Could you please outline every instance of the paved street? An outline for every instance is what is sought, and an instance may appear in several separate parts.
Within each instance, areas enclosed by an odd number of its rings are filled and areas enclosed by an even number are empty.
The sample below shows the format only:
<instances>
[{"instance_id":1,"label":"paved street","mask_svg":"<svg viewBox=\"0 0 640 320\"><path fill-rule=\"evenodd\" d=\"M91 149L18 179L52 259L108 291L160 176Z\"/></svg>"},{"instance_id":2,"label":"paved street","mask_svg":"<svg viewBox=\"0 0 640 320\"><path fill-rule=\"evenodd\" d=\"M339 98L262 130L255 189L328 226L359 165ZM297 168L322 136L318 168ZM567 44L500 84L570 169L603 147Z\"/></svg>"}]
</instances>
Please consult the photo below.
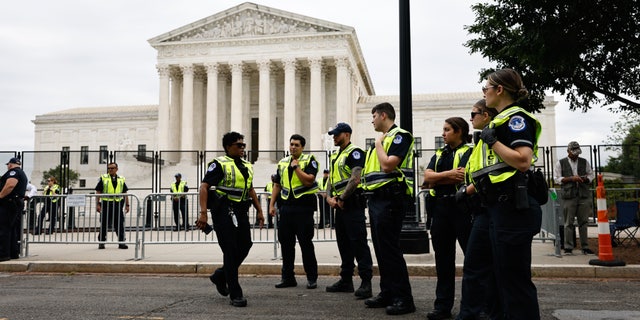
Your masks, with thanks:
<instances>
[{"instance_id":1,"label":"paved street","mask_svg":"<svg viewBox=\"0 0 640 320\"><path fill-rule=\"evenodd\" d=\"M227 297L220 297L204 275L74 274L44 274L0 273L0 319L16 320L29 319L254 319L389 319L382 309L366 309L361 301L355 300L352 294L325 293L324 288L338 278L325 276L319 278L319 288L315 290L306 290L304 278L298 275L298 288L276 289L272 286L279 280L277 276L243 276L240 280L249 303L246 308L236 308L229 305ZM542 319L576 320L617 319L623 320L640 319L640 306L637 296L640 291L640 280L548 279L538 278L534 280L538 287ZM431 306L434 296L435 277L412 277L411 281L418 311L413 314L392 318L411 319L424 319ZM374 277L374 288L378 288L378 277ZM459 296L459 277L457 287Z\"/></svg>"}]
</instances>

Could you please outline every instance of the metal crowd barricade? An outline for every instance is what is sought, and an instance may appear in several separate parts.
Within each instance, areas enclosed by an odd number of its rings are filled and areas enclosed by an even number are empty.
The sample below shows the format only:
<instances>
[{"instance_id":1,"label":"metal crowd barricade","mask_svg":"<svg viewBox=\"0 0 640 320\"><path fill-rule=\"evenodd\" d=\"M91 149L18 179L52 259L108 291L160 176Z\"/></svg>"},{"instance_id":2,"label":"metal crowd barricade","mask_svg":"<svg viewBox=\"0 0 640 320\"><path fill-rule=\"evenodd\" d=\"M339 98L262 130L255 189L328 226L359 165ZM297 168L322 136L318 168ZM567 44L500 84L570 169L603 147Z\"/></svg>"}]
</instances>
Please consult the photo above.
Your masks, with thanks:
<instances>
[{"instance_id":1,"label":"metal crowd barricade","mask_svg":"<svg viewBox=\"0 0 640 320\"><path fill-rule=\"evenodd\" d=\"M27 201L22 219L22 224L24 232L21 241L23 256L29 256L29 244L131 244L136 246L137 252L139 227L137 218L141 210L138 198L131 194L88 194L86 195L62 195L33 197ZM101 214L97 212L97 201L101 198L120 199L124 211L125 196L129 197L130 211L124 215L124 241L118 241L118 237L115 232L119 224L119 214L108 214L107 223L104 227L106 231L106 241L100 241L99 236L101 225ZM109 208L101 208L105 214ZM56 214L56 219L51 215Z\"/></svg>"},{"instance_id":2,"label":"metal crowd barricade","mask_svg":"<svg viewBox=\"0 0 640 320\"><path fill-rule=\"evenodd\" d=\"M199 198L198 193L183 193L179 194L167 193L154 193L146 196L143 201L144 205L143 214L139 216L138 225L143 226L140 236L140 251L136 253L136 259L145 259L145 245L179 244L218 243L215 230L207 235L196 227L195 223L199 215ZM276 219L274 218L274 228L267 228L266 222L268 211L267 193L258 193L258 197L262 206L265 217L265 227L261 229L257 223L257 211L252 205L249 209L248 216L253 243L274 243L274 255L277 254ZM177 195L186 197L186 221L190 227L186 228L176 225L174 209L174 200ZM182 213L178 212L178 221L182 221ZM208 213L208 223L212 224L211 215Z\"/></svg>"}]
</instances>

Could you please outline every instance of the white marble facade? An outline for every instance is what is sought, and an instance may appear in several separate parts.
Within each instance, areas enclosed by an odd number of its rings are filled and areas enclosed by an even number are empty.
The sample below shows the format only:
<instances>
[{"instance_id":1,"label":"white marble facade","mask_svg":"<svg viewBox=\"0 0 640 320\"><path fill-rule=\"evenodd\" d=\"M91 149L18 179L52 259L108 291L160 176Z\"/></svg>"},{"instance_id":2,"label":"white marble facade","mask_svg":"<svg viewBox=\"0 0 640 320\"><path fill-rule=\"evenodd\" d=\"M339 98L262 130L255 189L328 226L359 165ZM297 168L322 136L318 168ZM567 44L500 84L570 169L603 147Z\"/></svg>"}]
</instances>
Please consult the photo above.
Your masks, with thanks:
<instances>
[{"instance_id":1,"label":"white marble facade","mask_svg":"<svg viewBox=\"0 0 640 320\"><path fill-rule=\"evenodd\" d=\"M307 150L326 150L332 148L332 141L326 133L336 122L348 122L353 126L353 142L364 147L366 139L377 137L372 127L370 110L376 104L387 101L395 106L400 119L398 96L376 96L355 31L350 27L251 3L245 3L150 39L149 44L157 50L157 68L160 93L158 105L74 109L35 116L35 151L56 151L65 146L74 151L86 145L92 152L105 145L111 150L134 150L143 143L150 150L221 150L221 135L231 130L244 133L248 151L260 152L255 160L270 169L277 159L274 150L288 151L288 136L297 132L307 138ZM443 120L456 115L468 119L471 106L483 96L479 91L470 93L417 94L413 96L413 136L422 137L422 149L434 149L436 137L441 136ZM538 115L544 127L540 145L555 146L555 100L548 96L545 111ZM193 163L193 153L166 154L167 164ZM36 164L34 169L46 169L46 164Z\"/></svg>"}]
</instances>

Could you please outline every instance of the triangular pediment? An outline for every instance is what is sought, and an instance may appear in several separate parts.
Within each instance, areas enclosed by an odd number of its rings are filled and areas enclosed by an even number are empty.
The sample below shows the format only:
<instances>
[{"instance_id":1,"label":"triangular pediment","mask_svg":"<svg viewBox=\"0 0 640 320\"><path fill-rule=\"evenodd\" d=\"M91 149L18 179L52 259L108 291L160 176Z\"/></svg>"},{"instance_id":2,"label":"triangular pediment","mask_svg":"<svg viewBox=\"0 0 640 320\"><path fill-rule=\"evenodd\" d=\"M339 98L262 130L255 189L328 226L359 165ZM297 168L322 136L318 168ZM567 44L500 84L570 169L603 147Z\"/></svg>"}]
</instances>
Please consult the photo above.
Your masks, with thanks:
<instances>
[{"instance_id":1,"label":"triangular pediment","mask_svg":"<svg viewBox=\"0 0 640 320\"><path fill-rule=\"evenodd\" d=\"M353 32L353 28L346 26L293 13L248 2L174 30L149 40L152 45L161 43L189 41L216 40L249 38L308 34Z\"/></svg>"}]
</instances>

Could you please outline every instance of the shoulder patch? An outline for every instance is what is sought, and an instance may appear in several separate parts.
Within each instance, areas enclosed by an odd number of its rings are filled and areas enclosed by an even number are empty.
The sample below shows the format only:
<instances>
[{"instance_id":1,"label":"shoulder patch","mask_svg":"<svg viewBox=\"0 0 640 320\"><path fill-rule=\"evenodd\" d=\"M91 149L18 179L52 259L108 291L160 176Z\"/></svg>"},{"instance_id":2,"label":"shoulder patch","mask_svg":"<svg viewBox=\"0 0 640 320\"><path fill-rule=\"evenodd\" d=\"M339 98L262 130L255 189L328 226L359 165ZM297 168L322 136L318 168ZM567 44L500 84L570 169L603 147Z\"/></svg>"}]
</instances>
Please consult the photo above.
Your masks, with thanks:
<instances>
[{"instance_id":1,"label":"shoulder patch","mask_svg":"<svg viewBox=\"0 0 640 320\"><path fill-rule=\"evenodd\" d=\"M398 144L402 143L403 138L401 134L400 136L399 134L397 135L396 136L393 141L394 144Z\"/></svg>"},{"instance_id":2,"label":"shoulder patch","mask_svg":"<svg viewBox=\"0 0 640 320\"><path fill-rule=\"evenodd\" d=\"M13 176L17 174L16 171L12 171L14 170L10 171L9 176Z\"/></svg>"},{"instance_id":3,"label":"shoulder patch","mask_svg":"<svg viewBox=\"0 0 640 320\"><path fill-rule=\"evenodd\" d=\"M361 158L361 153L357 150L356 150L352 152L352 157L357 160Z\"/></svg>"},{"instance_id":4,"label":"shoulder patch","mask_svg":"<svg viewBox=\"0 0 640 320\"><path fill-rule=\"evenodd\" d=\"M216 167L216 163L214 162L212 162L208 168L207 172L208 170L208 172L213 171Z\"/></svg>"},{"instance_id":5,"label":"shoulder patch","mask_svg":"<svg viewBox=\"0 0 640 320\"><path fill-rule=\"evenodd\" d=\"M518 132L524 130L526 127L526 123L524 117L517 115L514 116L509 119L508 128L509 126L510 130L514 132Z\"/></svg>"},{"instance_id":6,"label":"shoulder patch","mask_svg":"<svg viewBox=\"0 0 640 320\"><path fill-rule=\"evenodd\" d=\"M311 162L312 166L316 169L318 168L318 165L316 161L314 160L312 161Z\"/></svg>"}]
</instances>

